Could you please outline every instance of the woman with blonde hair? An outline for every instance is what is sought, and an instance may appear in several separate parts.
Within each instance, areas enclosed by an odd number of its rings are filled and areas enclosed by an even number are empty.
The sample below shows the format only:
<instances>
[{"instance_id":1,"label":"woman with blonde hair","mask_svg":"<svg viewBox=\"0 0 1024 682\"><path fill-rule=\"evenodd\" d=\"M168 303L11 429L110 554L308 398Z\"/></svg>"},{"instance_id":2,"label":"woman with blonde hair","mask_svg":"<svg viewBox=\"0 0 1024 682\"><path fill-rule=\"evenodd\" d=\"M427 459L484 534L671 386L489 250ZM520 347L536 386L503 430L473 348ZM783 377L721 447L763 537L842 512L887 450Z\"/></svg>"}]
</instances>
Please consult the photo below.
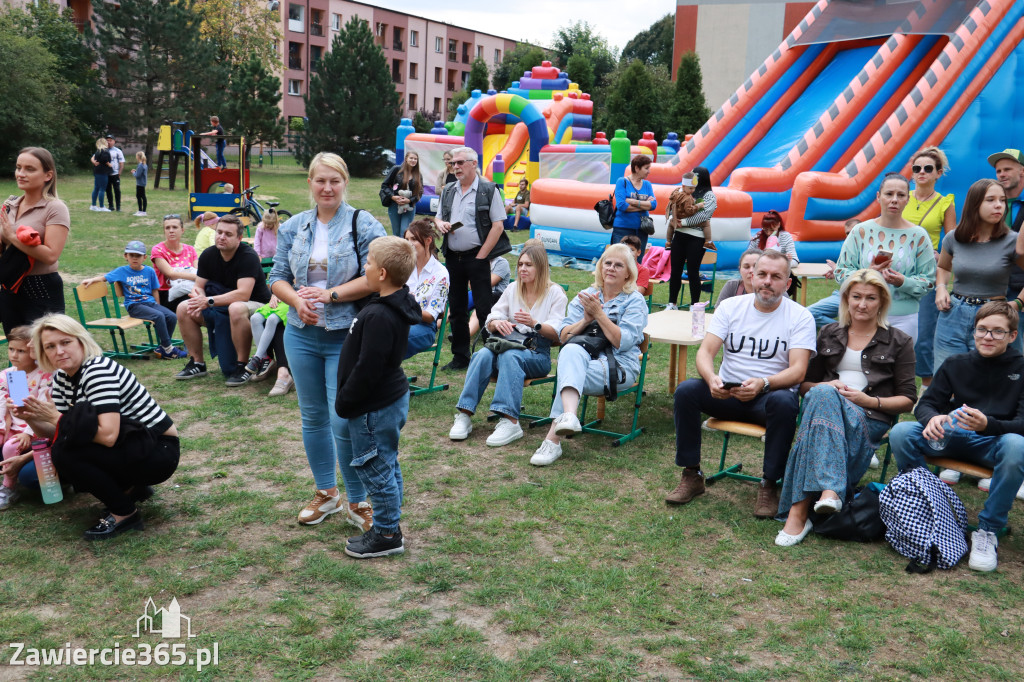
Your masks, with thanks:
<instances>
[{"instance_id":1,"label":"woman with blonde hair","mask_svg":"<svg viewBox=\"0 0 1024 682\"><path fill-rule=\"evenodd\" d=\"M359 307L356 302L372 293L363 275L370 242L387 234L379 222L367 211L358 211L344 200L350 173L343 159L336 154L321 152L311 160L307 179L313 208L291 217L278 230L277 250L268 282L274 295L289 306L283 339L301 413L303 443L316 487L314 498L298 515L299 524L318 525L330 514L345 510L348 522L366 532L372 525L372 514L365 489L352 468L352 446L346 420L338 416L333 408L337 390L340 352ZM337 486L337 472L340 467L347 499L343 498Z\"/></svg>"},{"instance_id":2,"label":"woman with blonde hair","mask_svg":"<svg viewBox=\"0 0 1024 682\"><path fill-rule=\"evenodd\" d=\"M868 469L871 458L885 434L901 413L911 410L916 398L913 341L910 336L889 324L887 316L892 300L889 287L882 274L872 269L862 269L848 274L840 291L838 321L821 328L817 341L817 353L810 363L800 391L804 396L801 421L785 471L779 507L780 514L788 516L785 526L777 535L775 545L790 546L801 542L812 528L810 513L827 514L838 512L852 494L852 489Z\"/></svg>"},{"instance_id":3,"label":"woman with blonde hair","mask_svg":"<svg viewBox=\"0 0 1024 682\"><path fill-rule=\"evenodd\" d=\"M646 301L636 289L637 266L631 250L625 244L613 244L606 248L596 266L594 284L578 294L569 305L567 314L557 327L559 341L564 346L559 353L556 391L550 414L553 420L548 433L530 460L534 466L547 466L562 455L561 438L581 432L582 427L576 413L582 395L602 395L618 386L628 387L637 381L640 369L638 348L643 341L647 318ZM607 340L611 351L594 358L584 346L573 341L573 337L597 335Z\"/></svg>"},{"instance_id":4,"label":"woman with blonde hair","mask_svg":"<svg viewBox=\"0 0 1024 682\"><path fill-rule=\"evenodd\" d=\"M109 178L113 171L112 168L111 157L106 139L102 137L96 140L95 146L97 150L91 158L94 174L94 186L91 198L90 211L110 212L110 208L104 208L104 199Z\"/></svg>"},{"instance_id":5,"label":"woman with blonde hair","mask_svg":"<svg viewBox=\"0 0 1024 682\"><path fill-rule=\"evenodd\" d=\"M453 440L465 440L473 430L471 419L491 377L497 374L497 382L489 410L500 416L493 433L486 439L487 446L498 447L508 444L524 436L519 421L524 379L546 376L551 369L550 346L558 341L556 330L566 311L567 297L562 287L551 281L546 251L539 240L531 239L526 242L517 262L517 282L506 288L485 321L485 326L493 336L518 342L525 347L500 350L498 346L488 344L473 354L467 372L465 384L457 404L457 412L448 437Z\"/></svg>"}]
</instances>

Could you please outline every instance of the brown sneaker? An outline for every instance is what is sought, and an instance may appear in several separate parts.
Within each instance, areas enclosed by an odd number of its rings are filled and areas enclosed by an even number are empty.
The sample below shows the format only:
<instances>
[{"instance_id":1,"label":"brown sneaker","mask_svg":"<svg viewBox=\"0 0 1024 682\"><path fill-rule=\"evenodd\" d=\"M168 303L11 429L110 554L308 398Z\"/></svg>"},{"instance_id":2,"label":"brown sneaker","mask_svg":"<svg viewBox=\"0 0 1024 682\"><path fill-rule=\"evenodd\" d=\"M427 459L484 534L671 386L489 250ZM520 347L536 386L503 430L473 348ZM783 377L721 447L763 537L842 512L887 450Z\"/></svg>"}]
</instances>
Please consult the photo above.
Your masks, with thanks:
<instances>
[{"instance_id":1,"label":"brown sneaker","mask_svg":"<svg viewBox=\"0 0 1024 682\"><path fill-rule=\"evenodd\" d=\"M770 519L775 517L779 513L780 491L778 487L774 485L767 485L763 480L759 487L754 513L755 518Z\"/></svg>"},{"instance_id":2,"label":"brown sneaker","mask_svg":"<svg viewBox=\"0 0 1024 682\"><path fill-rule=\"evenodd\" d=\"M368 501L364 501L357 503L348 503L348 522L365 532L369 531L373 524L373 512Z\"/></svg>"},{"instance_id":3,"label":"brown sneaker","mask_svg":"<svg viewBox=\"0 0 1024 682\"><path fill-rule=\"evenodd\" d=\"M342 510L343 506L343 501L341 495L333 496L328 495L325 491L317 490L316 495L309 505L302 510L298 516L299 523L306 525L315 525L320 523L329 515Z\"/></svg>"},{"instance_id":4,"label":"brown sneaker","mask_svg":"<svg viewBox=\"0 0 1024 682\"><path fill-rule=\"evenodd\" d=\"M705 492L705 484L702 472L684 468L679 485L665 499L666 503L677 505L684 505Z\"/></svg>"}]
</instances>

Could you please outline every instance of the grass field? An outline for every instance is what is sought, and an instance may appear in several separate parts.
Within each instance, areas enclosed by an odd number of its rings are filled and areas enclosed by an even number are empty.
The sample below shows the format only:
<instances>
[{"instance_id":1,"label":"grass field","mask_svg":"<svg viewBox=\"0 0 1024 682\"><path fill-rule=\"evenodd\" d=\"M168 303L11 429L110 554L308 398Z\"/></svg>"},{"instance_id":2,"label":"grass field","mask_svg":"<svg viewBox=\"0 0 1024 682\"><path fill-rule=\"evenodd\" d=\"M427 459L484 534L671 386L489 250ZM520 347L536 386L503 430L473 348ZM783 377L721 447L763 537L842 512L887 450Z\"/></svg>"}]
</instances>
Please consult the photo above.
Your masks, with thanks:
<instances>
[{"instance_id":1,"label":"grass field","mask_svg":"<svg viewBox=\"0 0 1024 682\"><path fill-rule=\"evenodd\" d=\"M29 499L0 514L0 646L5 647L0 679L79 680L178 677L185 679L519 680L1018 679L1024 666L1024 553L1017 534L1003 538L998 573L980 575L965 567L923 576L904 573L905 561L885 544L846 544L813 537L793 549L773 546L779 523L753 519L754 485L725 480L683 509L667 507L662 498L677 483L666 346L653 346L639 439L616 449L596 435L573 438L557 465L538 470L527 463L544 434L535 430L505 449L486 448L483 405L470 440L453 444L446 437L463 376L444 375L450 390L412 399L403 445L405 555L358 563L341 552L353 529L336 516L315 527L300 527L294 518L312 496L313 485L302 447L295 394L268 400L269 383L226 389L219 374L189 382L172 381L182 362L126 361L178 424L184 439L179 471L143 507L147 531L88 545L79 535L99 514L94 498L79 494L51 507ZM156 243L164 213L185 213L187 193L150 190L149 218L135 218L131 177L125 180L123 214L89 212L90 176L61 178L59 189L72 214L71 241L61 261L72 315L71 285L122 263L121 250L130 238ZM220 664L203 669L169 666L10 666L11 642L33 647L137 648L185 640L135 639L136 622L150 596L159 608L176 598L195 635L185 648L218 646ZM309 205L302 172L281 165L252 174L261 194L296 212ZM387 221L376 197L378 181L357 179L349 186L350 202ZM737 437L730 455L760 472L760 443ZM968 480L957 487L973 521L983 502L983 495ZM589 273L558 269L553 277L570 285L570 297L591 280ZM547 390L526 391L528 411L545 412ZM705 469L716 463L721 440L709 435L704 442ZM610 424L624 426L628 405L617 403L607 409ZM424 375L430 360L424 354L408 362L407 373ZM827 294L827 284L812 281L809 301ZM1023 521L1019 505L1011 514L1011 526Z\"/></svg>"}]
</instances>

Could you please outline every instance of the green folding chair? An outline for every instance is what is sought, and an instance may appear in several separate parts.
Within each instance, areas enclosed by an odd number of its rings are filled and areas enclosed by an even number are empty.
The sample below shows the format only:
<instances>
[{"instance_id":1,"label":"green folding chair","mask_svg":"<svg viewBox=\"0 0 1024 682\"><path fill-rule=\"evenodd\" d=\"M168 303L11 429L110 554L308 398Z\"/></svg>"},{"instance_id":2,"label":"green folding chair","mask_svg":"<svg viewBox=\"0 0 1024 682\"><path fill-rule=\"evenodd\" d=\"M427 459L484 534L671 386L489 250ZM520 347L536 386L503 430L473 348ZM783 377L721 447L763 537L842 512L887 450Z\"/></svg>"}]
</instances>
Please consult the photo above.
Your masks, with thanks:
<instances>
[{"instance_id":1,"label":"green folding chair","mask_svg":"<svg viewBox=\"0 0 1024 682\"><path fill-rule=\"evenodd\" d=\"M118 292L119 283L109 283L97 281L87 286L81 283L73 291L79 320L86 329L91 330L96 329L109 331L112 340L113 350L104 351L104 355L116 358L134 358L149 359L155 346L151 324L147 321L121 315ZM147 346L132 348L126 338L125 331L141 327L146 329L149 341ZM84 303L91 303L93 307L102 306L103 318L88 320L85 311Z\"/></svg>"},{"instance_id":2,"label":"green folding chair","mask_svg":"<svg viewBox=\"0 0 1024 682\"><path fill-rule=\"evenodd\" d=\"M414 376L408 377L411 395L413 396L447 390L449 386L448 384L435 384L436 376L440 364L441 352L447 324L448 305L447 301L440 317L441 321L439 326L434 345L424 351L434 350L431 373L428 386L416 386L415 383L418 379L418 376Z\"/></svg>"},{"instance_id":3,"label":"green folding chair","mask_svg":"<svg viewBox=\"0 0 1024 682\"><path fill-rule=\"evenodd\" d=\"M614 438L612 445L616 447L626 442L633 440L643 433L644 428L639 426L639 416L641 407L649 353L650 339L649 335L644 334L644 339L640 346L641 358L641 369L636 383L626 389L620 388L618 392L619 398L630 394L634 394L634 401L631 427L628 432L621 433L597 428L603 422L605 415L606 401L603 395L598 398L597 415L595 420L587 422L586 417L588 406L588 395L582 396L581 419L583 433L592 433Z\"/></svg>"}]
</instances>

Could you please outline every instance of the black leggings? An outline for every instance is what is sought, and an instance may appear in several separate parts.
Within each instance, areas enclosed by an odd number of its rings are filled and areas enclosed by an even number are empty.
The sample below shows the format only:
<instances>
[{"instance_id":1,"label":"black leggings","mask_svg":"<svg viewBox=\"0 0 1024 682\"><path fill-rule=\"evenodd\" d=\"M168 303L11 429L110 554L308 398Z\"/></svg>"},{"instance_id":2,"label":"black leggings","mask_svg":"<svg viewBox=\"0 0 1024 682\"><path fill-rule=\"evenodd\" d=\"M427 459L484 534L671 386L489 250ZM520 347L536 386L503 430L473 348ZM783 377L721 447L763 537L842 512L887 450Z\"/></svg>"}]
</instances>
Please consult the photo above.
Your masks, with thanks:
<instances>
[{"instance_id":1,"label":"black leggings","mask_svg":"<svg viewBox=\"0 0 1024 682\"><path fill-rule=\"evenodd\" d=\"M76 447L62 455L54 452L54 464L61 479L73 485L77 491L90 493L108 508L110 512L119 516L129 516L135 509L135 504L126 492L133 487L162 483L171 477L176 469L180 458L180 443L178 437L162 435L157 437L155 449L135 447L136 443L120 443L113 448L94 443ZM152 445L152 438L145 438L145 444Z\"/></svg>"},{"instance_id":2,"label":"black leggings","mask_svg":"<svg viewBox=\"0 0 1024 682\"><path fill-rule=\"evenodd\" d=\"M141 212L146 212L147 210L148 203L146 195L146 187L138 185L136 187L136 197L138 205L138 210Z\"/></svg>"},{"instance_id":3,"label":"black leggings","mask_svg":"<svg viewBox=\"0 0 1024 682\"><path fill-rule=\"evenodd\" d=\"M62 279L59 273L26 276L17 293L0 289L0 321L6 336L15 327L30 324L48 313L65 313L65 305Z\"/></svg>"},{"instance_id":4,"label":"black leggings","mask_svg":"<svg viewBox=\"0 0 1024 682\"><path fill-rule=\"evenodd\" d=\"M288 368L288 364L285 350L284 337L284 330L287 324L283 322L276 326L273 339L270 346L271 352L279 368Z\"/></svg>"},{"instance_id":5,"label":"black leggings","mask_svg":"<svg viewBox=\"0 0 1024 682\"><path fill-rule=\"evenodd\" d=\"M671 252L671 270L669 296L669 302L675 305L679 293L684 264L687 268L691 304L699 302L701 290L700 267L705 252L703 237L698 237L676 231L673 235Z\"/></svg>"}]
</instances>

